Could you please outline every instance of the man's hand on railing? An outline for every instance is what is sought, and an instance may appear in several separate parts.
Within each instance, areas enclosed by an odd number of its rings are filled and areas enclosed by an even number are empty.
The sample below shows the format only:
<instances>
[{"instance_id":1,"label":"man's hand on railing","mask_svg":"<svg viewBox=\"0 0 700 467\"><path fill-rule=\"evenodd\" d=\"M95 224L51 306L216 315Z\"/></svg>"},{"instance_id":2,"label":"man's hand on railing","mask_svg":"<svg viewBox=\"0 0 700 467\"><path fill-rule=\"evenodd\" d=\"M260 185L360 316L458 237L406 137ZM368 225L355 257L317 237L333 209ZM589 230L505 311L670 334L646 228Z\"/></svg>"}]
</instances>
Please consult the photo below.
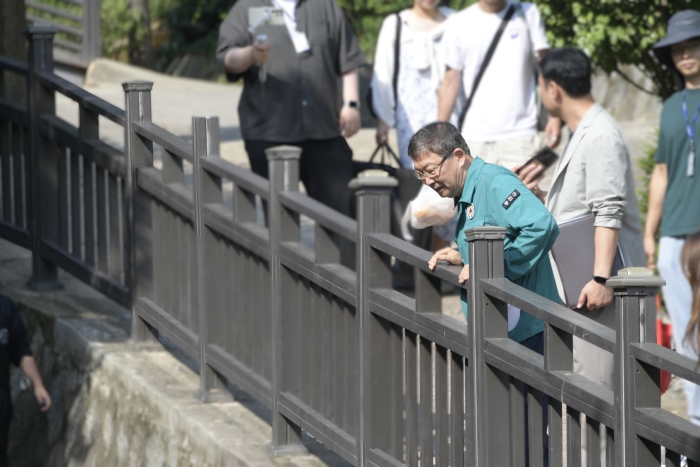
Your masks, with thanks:
<instances>
[{"instance_id":1,"label":"man's hand on railing","mask_svg":"<svg viewBox=\"0 0 700 467\"><path fill-rule=\"evenodd\" d=\"M593 310L604 307L611 303L614 297L612 289L604 285L598 283L593 280L586 284L582 290L577 304L577 308L583 308L585 305L589 310Z\"/></svg>"},{"instance_id":2,"label":"man's hand on railing","mask_svg":"<svg viewBox=\"0 0 700 467\"><path fill-rule=\"evenodd\" d=\"M458 277L458 280L461 285L467 281L468 281L470 275L469 268L469 264L468 264L463 267L463 268Z\"/></svg>"},{"instance_id":3,"label":"man's hand on railing","mask_svg":"<svg viewBox=\"0 0 700 467\"><path fill-rule=\"evenodd\" d=\"M431 258L428 263L428 267L434 271L439 261L445 261L454 265L459 265L463 264L461 256L458 250L455 250L449 247L446 247L436 252ZM469 266L467 263L460 273L458 278L460 285L469 279Z\"/></svg>"}]
</instances>

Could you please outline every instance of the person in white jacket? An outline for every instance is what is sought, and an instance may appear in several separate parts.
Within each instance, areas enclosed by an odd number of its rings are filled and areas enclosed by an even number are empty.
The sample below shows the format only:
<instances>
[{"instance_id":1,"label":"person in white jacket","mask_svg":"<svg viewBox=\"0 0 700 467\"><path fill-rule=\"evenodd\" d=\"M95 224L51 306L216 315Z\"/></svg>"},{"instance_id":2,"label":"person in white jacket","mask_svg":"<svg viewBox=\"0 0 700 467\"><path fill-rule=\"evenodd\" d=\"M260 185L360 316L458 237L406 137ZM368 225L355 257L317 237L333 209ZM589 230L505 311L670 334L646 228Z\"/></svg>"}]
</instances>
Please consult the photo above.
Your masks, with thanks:
<instances>
[{"instance_id":1,"label":"person in white jacket","mask_svg":"<svg viewBox=\"0 0 700 467\"><path fill-rule=\"evenodd\" d=\"M437 95L445 70L438 48L442 39L446 19L456 12L450 8L439 6L440 0L414 0L414 7L402 11L396 15L391 15L384 20L378 39L374 63L374 72L372 82L372 103L379 122L376 135L377 144L384 144L387 140L389 129L394 126L397 131L400 159L403 167L412 169L413 165L407 151L409 142L414 133L427 124L437 120ZM399 44L398 78L395 98L393 82L395 59L395 42L397 38L397 20L401 21ZM455 111L453 118L455 124L459 115Z\"/></svg>"}]
</instances>

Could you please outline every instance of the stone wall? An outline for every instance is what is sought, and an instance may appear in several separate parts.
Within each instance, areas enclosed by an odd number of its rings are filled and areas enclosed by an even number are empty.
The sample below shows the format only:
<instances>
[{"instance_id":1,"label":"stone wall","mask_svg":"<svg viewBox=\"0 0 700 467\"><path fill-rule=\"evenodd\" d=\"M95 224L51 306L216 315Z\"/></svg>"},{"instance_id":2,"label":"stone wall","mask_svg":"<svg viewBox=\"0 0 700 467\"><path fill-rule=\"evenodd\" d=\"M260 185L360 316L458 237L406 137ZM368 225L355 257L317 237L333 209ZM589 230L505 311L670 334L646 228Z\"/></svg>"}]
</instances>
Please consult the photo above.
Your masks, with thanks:
<instances>
[{"instance_id":1,"label":"stone wall","mask_svg":"<svg viewBox=\"0 0 700 467\"><path fill-rule=\"evenodd\" d=\"M348 467L346 463L311 439L305 440L313 455L273 458L266 451L271 435L268 410L241 391L234 390L235 402L203 404L193 396L200 383L197 373L158 343L135 343L128 340L129 313L68 275L60 275L67 289L59 292L35 293L26 289L24 283L29 275L30 254L0 239L0 293L7 295L15 301L27 326L31 344L53 402L53 408L46 414L40 412L32 391L21 371L14 369L11 379L15 408L10 433L10 459L12 467L97 467L126 466L269 467L283 465L287 467Z\"/></svg>"}]
</instances>

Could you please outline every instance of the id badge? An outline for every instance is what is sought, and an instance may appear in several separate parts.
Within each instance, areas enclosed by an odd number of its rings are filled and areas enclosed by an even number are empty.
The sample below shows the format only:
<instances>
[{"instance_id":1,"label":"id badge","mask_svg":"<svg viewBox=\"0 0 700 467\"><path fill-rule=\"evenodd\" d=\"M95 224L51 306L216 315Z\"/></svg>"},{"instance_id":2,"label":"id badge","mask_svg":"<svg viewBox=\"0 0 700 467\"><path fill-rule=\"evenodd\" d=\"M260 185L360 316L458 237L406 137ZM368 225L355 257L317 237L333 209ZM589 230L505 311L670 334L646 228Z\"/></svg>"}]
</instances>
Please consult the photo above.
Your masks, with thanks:
<instances>
[{"instance_id":1,"label":"id badge","mask_svg":"<svg viewBox=\"0 0 700 467\"><path fill-rule=\"evenodd\" d=\"M292 40L295 50L299 54L306 52L310 50L310 46L306 34L303 32L297 31L293 31L292 36Z\"/></svg>"},{"instance_id":2,"label":"id badge","mask_svg":"<svg viewBox=\"0 0 700 467\"><path fill-rule=\"evenodd\" d=\"M692 151L688 154L687 165L687 177L694 177L695 167L695 152L691 150Z\"/></svg>"}]
</instances>

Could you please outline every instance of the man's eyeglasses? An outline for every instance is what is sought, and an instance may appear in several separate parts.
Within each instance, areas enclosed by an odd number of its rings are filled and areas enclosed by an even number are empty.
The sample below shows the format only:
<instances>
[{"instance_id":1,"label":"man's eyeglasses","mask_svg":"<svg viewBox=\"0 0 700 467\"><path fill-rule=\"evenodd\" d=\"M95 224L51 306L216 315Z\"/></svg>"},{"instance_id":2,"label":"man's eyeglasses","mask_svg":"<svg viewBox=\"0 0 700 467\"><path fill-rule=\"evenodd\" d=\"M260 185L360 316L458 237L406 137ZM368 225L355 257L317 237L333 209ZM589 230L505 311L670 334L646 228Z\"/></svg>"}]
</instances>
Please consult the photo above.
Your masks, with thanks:
<instances>
[{"instance_id":1,"label":"man's eyeglasses","mask_svg":"<svg viewBox=\"0 0 700 467\"><path fill-rule=\"evenodd\" d=\"M416 177L420 180L424 180L426 177L431 179L438 175L440 168L444 163L448 157L452 155L451 153L446 155L442 158L441 162L434 167L421 172L416 172Z\"/></svg>"}]
</instances>

